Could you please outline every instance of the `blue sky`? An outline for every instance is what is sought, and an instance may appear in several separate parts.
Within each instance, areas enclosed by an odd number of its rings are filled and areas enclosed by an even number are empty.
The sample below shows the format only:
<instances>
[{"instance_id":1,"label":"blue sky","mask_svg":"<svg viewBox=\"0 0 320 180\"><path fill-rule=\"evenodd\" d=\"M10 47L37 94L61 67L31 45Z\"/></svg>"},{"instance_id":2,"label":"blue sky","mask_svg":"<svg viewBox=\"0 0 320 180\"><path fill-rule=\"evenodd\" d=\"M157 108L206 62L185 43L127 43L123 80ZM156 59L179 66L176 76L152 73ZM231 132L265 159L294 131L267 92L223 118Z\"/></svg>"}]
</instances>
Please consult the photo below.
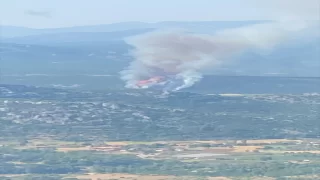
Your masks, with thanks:
<instances>
[{"instance_id":1,"label":"blue sky","mask_svg":"<svg viewBox=\"0 0 320 180\"><path fill-rule=\"evenodd\" d=\"M87 25L105 24L129 21L156 22L161 21L199 21L222 20L264 20L303 19L319 19L320 0L0 0L0 21L1 25L8 25L38 28L48 28Z\"/></svg>"}]
</instances>

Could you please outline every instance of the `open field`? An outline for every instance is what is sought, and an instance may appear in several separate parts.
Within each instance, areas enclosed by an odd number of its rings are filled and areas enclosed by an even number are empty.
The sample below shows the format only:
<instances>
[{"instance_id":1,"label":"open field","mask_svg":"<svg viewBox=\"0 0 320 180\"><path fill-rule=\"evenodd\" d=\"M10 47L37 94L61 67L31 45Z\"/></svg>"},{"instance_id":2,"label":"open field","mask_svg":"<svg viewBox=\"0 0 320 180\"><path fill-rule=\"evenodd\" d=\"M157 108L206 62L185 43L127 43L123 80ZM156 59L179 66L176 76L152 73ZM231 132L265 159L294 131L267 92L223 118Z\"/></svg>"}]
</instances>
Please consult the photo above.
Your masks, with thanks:
<instances>
[{"instance_id":1,"label":"open field","mask_svg":"<svg viewBox=\"0 0 320 180\"><path fill-rule=\"evenodd\" d=\"M280 139L274 140L270 139L254 140L226 140L190 141L150 141L146 142L138 141L90 142L82 142L62 141L47 137L20 141L1 141L1 154L7 154L9 158L4 158L5 162L10 165L29 168L26 172L30 171L37 175L38 170L32 170L33 167L40 167L44 166L48 172L57 171L56 175L67 178L102 180L114 180L118 179L125 180L228 180L275 180L275 175L289 179L298 179L300 178L309 179L301 175L314 175L320 169L319 166L320 161L319 156L320 148L318 139L310 139L292 140ZM17 180L21 180L28 176L26 173L17 174L13 173L8 174L4 173L3 176L10 176L11 179ZM279 171L275 166L284 169L291 169L293 170Z\"/></svg>"},{"instance_id":2,"label":"open field","mask_svg":"<svg viewBox=\"0 0 320 180\"><path fill-rule=\"evenodd\" d=\"M252 152L256 150L262 149L264 147L262 146L234 146L232 149L233 152Z\"/></svg>"},{"instance_id":3,"label":"open field","mask_svg":"<svg viewBox=\"0 0 320 180\"><path fill-rule=\"evenodd\" d=\"M270 177L206 177L186 176L182 176L160 175L142 175L123 173L87 173L89 174L85 174L59 175L62 179L66 179L75 178L79 180L276 180L276 178ZM289 180L295 180L306 179L315 180L320 179L320 174L316 175L294 176L284 176ZM1 175L0 173L0 177L4 177L9 178L13 180L22 180L26 178L27 177L32 177L32 176L25 174L11 174ZM39 175L34 175L35 178Z\"/></svg>"},{"instance_id":4,"label":"open field","mask_svg":"<svg viewBox=\"0 0 320 180\"><path fill-rule=\"evenodd\" d=\"M309 153L316 154L320 154L320 150L311 150L309 151L283 151L286 153Z\"/></svg>"},{"instance_id":5,"label":"open field","mask_svg":"<svg viewBox=\"0 0 320 180\"><path fill-rule=\"evenodd\" d=\"M84 179L99 180L97 179L104 180L113 180L117 179L126 180L198 180L199 178L200 177L184 176L178 176L180 177L174 176L169 176L149 175L144 175L124 174L119 174L115 173L113 174L93 174L81 175L75 176L76 178L80 179ZM203 180L231 180L230 178L224 177L204 177ZM73 176L71 176L71 177L75 177Z\"/></svg>"},{"instance_id":6,"label":"open field","mask_svg":"<svg viewBox=\"0 0 320 180\"><path fill-rule=\"evenodd\" d=\"M182 153L195 152L205 152L230 154L235 153L247 153L251 152L270 153L305 153L320 154L319 140L315 139L287 140L289 139L273 139L251 140L245 140L245 142L238 140L219 140L197 141L149 141L145 142L123 141L113 141L96 144L66 141L62 141L47 137L48 138L31 139L23 143L16 141L1 141L0 144L3 146L13 147L17 149L36 149L51 148L58 152L87 151L106 151L116 153L126 153L139 155L144 153L140 151L136 152L135 148L142 146L145 147L149 147L155 151L154 154L158 154L174 152ZM303 149L306 145L310 149ZM311 150L310 147L314 147Z\"/></svg>"},{"instance_id":7,"label":"open field","mask_svg":"<svg viewBox=\"0 0 320 180\"><path fill-rule=\"evenodd\" d=\"M320 149L319 122L320 94L314 83L320 82L318 78L277 78L245 77L207 77L213 82L217 80L219 85L206 84L215 87L215 91L174 92L165 95L156 90L142 90L114 89L110 86L100 91L88 91L15 85L0 85L0 92L0 133L0 174L12 177L6 179L21 180L58 180L65 177L91 176L90 179L105 178L115 178L119 175L135 179L176 178L217 179L217 177L225 177L233 180L255 180L320 179L314 175L320 172ZM69 82L62 76L66 83L81 84L77 82ZM85 78L77 75L71 79ZM39 81L40 76L34 76L34 80ZM237 92L230 89L232 84Z\"/></svg>"}]
</instances>

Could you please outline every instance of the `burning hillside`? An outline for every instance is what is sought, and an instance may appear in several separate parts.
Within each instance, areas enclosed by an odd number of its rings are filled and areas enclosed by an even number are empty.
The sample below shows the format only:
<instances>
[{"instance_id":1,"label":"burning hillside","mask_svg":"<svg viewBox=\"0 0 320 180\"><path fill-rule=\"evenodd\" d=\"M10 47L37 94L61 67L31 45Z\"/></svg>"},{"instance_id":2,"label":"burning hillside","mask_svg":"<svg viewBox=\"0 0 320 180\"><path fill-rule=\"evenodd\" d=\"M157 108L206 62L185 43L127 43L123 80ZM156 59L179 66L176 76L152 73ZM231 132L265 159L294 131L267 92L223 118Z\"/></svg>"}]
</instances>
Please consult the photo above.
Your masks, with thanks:
<instances>
[{"instance_id":1,"label":"burning hillside","mask_svg":"<svg viewBox=\"0 0 320 180\"><path fill-rule=\"evenodd\" d=\"M259 52L270 52L271 49L284 42L286 42L299 36L301 31L308 30L311 26L307 23L302 22L300 23L268 23L249 26L240 28L224 30L213 35L195 34L175 31L163 32L155 32L138 36L126 41L135 48L132 54L134 59L128 67L121 72L122 79L126 82L126 88L148 88L157 85L161 85L164 91L175 91L189 87L201 79L204 71L207 71L223 63L227 60L241 53L249 50Z\"/></svg>"}]
</instances>

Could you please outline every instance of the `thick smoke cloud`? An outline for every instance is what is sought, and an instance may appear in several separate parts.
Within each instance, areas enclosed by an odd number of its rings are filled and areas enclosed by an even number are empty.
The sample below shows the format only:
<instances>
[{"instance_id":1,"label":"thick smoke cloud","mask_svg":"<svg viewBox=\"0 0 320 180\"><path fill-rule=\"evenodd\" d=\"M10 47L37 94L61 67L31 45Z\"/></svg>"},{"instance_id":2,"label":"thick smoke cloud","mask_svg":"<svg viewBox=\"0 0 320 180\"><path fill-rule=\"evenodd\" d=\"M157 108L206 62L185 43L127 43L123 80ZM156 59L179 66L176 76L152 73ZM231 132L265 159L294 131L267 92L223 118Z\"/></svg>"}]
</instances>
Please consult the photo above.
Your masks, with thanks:
<instances>
[{"instance_id":1,"label":"thick smoke cloud","mask_svg":"<svg viewBox=\"0 0 320 180\"><path fill-rule=\"evenodd\" d=\"M310 29L310 25L306 22L294 23L287 22L287 23L278 22L276 23L269 23L253 25L245 27L233 29L229 29L217 32L213 35L196 34L179 31L170 31L154 32L128 39L126 42L134 47L132 54L134 59L129 66L121 72L122 79L126 82L126 87L131 88L139 88L135 85L140 81L155 76L166 76L170 77L168 82L162 89L171 91L189 87L201 79L203 71L216 66L247 50L253 50L259 52L269 52L278 45L302 34L305 30Z\"/></svg>"}]
</instances>

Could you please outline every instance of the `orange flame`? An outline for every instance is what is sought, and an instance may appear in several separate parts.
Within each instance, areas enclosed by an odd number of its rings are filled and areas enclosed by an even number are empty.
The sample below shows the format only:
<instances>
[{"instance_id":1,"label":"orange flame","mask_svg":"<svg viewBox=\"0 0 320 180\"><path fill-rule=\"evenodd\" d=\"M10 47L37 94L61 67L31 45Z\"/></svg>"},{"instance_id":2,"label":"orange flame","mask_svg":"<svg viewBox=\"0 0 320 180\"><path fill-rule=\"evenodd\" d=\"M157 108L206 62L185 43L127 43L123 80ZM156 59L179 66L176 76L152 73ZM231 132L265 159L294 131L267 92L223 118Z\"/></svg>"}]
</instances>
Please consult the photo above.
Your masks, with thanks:
<instances>
[{"instance_id":1,"label":"orange flame","mask_svg":"<svg viewBox=\"0 0 320 180\"><path fill-rule=\"evenodd\" d=\"M164 79L164 77L160 76L156 76L149 79L145 80L142 80L138 81L137 85L140 86L146 85L152 83L157 83Z\"/></svg>"}]
</instances>

